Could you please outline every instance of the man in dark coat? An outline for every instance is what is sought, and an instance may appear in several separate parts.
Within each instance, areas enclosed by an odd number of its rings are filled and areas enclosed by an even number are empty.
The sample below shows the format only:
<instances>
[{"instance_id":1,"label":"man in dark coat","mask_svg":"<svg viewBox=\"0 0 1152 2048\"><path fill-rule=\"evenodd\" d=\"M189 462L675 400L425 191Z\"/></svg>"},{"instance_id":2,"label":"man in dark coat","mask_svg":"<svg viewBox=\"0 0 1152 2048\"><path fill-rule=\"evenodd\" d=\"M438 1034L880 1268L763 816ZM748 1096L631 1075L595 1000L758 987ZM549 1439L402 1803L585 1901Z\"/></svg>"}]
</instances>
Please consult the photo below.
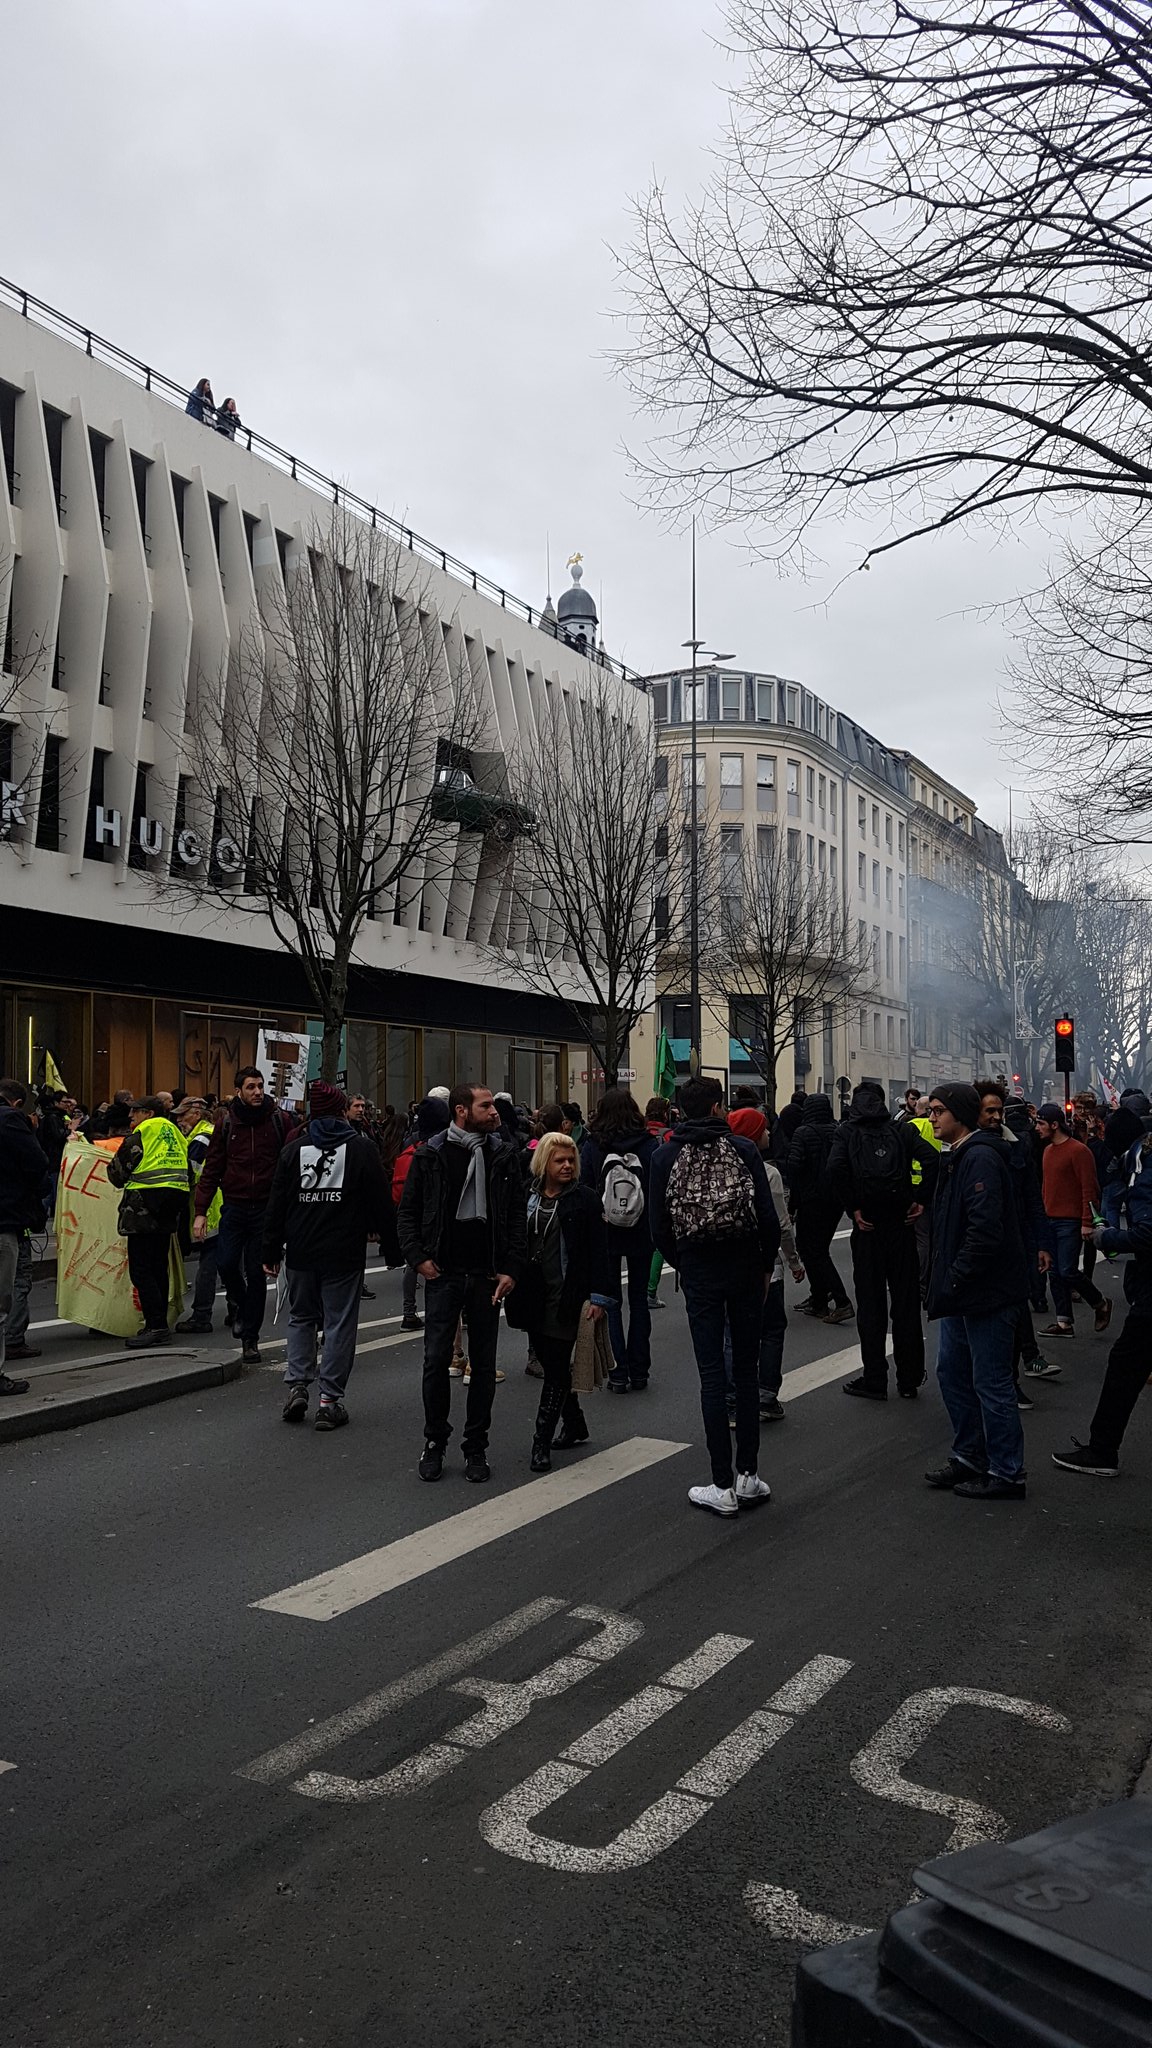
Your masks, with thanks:
<instances>
[{"instance_id":1,"label":"man in dark coat","mask_svg":"<svg viewBox=\"0 0 1152 2048\"><path fill-rule=\"evenodd\" d=\"M801 1123L790 1144L785 1170L795 1222L797 1251L810 1283L809 1301L800 1305L800 1311L834 1324L852 1322L854 1310L829 1252L843 1210L828 1179L828 1161L837 1129L829 1096L818 1092L805 1099Z\"/></svg>"},{"instance_id":2,"label":"man in dark coat","mask_svg":"<svg viewBox=\"0 0 1152 2048\"><path fill-rule=\"evenodd\" d=\"M979 1129L980 1097L968 1083L940 1083L931 1091L929 1112L940 1143L950 1148L942 1159L932 1214L932 1251L927 1304L929 1317L940 1321L937 1377L955 1431L948 1464L926 1475L930 1486L983 1502L1025 1499L1024 1445L1013 1375L1013 1347L1019 1310L1028 1293L1027 1257L1003 1141L997 1133Z\"/></svg>"},{"instance_id":3,"label":"man in dark coat","mask_svg":"<svg viewBox=\"0 0 1152 2048\"><path fill-rule=\"evenodd\" d=\"M846 1395L886 1401L888 1381L887 1340L890 1300L894 1366L900 1397L915 1398L925 1375L918 1260L914 1224L933 1195L940 1157L910 1124L896 1125L888 1111L884 1090L876 1083L860 1083L853 1094L848 1120L836 1127L826 1173L836 1200L854 1219L851 1242L862 1365L862 1373L844 1385Z\"/></svg>"}]
</instances>

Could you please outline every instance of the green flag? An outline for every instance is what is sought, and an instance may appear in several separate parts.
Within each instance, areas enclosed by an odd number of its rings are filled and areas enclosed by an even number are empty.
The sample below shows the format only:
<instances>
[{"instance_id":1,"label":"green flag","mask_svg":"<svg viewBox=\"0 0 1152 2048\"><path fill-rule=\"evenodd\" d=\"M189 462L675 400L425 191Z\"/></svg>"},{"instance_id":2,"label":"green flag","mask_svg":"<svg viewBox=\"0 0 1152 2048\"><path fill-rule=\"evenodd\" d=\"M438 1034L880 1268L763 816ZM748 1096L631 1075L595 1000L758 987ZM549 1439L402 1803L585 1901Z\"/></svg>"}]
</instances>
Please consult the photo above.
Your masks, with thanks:
<instances>
[{"instance_id":1,"label":"green flag","mask_svg":"<svg viewBox=\"0 0 1152 2048\"><path fill-rule=\"evenodd\" d=\"M677 1085L676 1065L667 1032L662 1030L658 1037L655 1055L654 1092L663 1099L672 1101Z\"/></svg>"}]
</instances>

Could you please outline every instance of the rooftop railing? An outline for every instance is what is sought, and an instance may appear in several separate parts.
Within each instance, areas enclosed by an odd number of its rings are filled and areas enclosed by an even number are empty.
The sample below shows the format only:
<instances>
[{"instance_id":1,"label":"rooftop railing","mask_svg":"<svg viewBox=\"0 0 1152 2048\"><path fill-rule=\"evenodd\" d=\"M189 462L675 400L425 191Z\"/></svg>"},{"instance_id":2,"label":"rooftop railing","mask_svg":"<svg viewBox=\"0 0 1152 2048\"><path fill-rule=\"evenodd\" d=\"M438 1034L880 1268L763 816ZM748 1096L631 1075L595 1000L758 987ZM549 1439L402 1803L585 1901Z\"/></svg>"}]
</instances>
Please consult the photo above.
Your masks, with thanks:
<instances>
[{"instance_id":1,"label":"rooftop railing","mask_svg":"<svg viewBox=\"0 0 1152 2048\"><path fill-rule=\"evenodd\" d=\"M406 549L564 645L573 646L539 608L532 606L401 522L241 422L231 438L293 478L386 533ZM86 355L120 371L152 393L185 412L188 389L4 277L0 277L0 303L7 303L26 318L83 350ZM623 679L642 686L645 679L622 662L606 655L594 657Z\"/></svg>"}]
</instances>

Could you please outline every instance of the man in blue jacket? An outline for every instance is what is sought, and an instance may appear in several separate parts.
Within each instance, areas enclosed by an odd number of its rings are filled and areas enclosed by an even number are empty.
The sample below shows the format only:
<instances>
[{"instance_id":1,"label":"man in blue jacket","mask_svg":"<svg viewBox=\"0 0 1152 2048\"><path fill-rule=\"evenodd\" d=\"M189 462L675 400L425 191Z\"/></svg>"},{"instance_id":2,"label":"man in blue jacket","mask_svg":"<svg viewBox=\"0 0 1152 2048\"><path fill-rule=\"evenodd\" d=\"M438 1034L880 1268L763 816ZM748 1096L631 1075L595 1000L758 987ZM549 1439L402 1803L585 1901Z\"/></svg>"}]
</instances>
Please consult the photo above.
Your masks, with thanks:
<instances>
[{"instance_id":1,"label":"man in blue jacket","mask_svg":"<svg viewBox=\"0 0 1152 2048\"><path fill-rule=\"evenodd\" d=\"M1001 1137L979 1127L981 1100L970 1084L941 1083L930 1093L929 1112L937 1138L950 1149L942 1158L932 1214L932 1250L927 1295L928 1316L940 1322L937 1373L940 1391L954 1427L952 1452L947 1465L926 1475L929 1485L976 1501L1023 1500L1026 1496L1023 1435L1013 1377L1013 1347L1020 1305L1028 1293L1028 1262Z\"/></svg>"},{"instance_id":2,"label":"man in blue jacket","mask_svg":"<svg viewBox=\"0 0 1152 2048\"><path fill-rule=\"evenodd\" d=\"M1053 1455L1053 1462L1062 1469L1100 1477L1114 1477L1119 1469L1119 1448L1132 1413L1152 1371L1152 1132L1147 1131L1145 1113L1127 1096L1105 1126L1105 1144L1120 1168L1104 1193L1105 1227L1094 1230L1093 1241L1105 1255L1131 1254L1124 1272L1124 1293L1130 1309L1117 1341L1112 1345L1087 1445L1074 1438L1070 1450Z\"/></svg>"},{"instance_id":3,"label":"man in blue jacket","mask_svg":"<svg viewBox=\"0 0 1152 2048\"><path fill-rule=\"evenodd\" d=\"M757 1473L759 1446L759 1357L764 1297L780 1244L780 1228L758 1147L730 1130L724 1116L722 1087L717 1079L702 1075L685 1084L681 1094L684 1116L668 1143L657 1147L649 1169L650 1222L655 1247L679 1270L701 1384L701 1404L713 1483L688 1489L691 1504L723 1516L735 1516L740 1508L770 1499L770 1487ZM728 1418L724 1342L726 1320L730 1332L735 1403L736 1467L735 1480Z\"/></svg>"}]
</instances>

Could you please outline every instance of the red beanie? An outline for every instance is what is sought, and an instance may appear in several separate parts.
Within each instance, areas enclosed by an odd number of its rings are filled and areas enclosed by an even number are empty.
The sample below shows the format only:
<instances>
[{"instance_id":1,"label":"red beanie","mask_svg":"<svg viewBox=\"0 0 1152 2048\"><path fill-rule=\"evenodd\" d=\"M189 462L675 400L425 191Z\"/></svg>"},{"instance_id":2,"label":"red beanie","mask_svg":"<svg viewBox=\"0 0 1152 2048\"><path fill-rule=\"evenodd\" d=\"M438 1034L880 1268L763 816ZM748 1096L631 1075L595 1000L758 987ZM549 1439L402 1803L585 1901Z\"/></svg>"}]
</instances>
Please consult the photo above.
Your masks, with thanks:
<instances>
[{"instance_id":1,"label":"red beanie","mask_svg":"<svg viewBox=\"0 0 1152 2048\"><path fill-rule=\"evenodd\" d=\"M311 1114L318 1117L343 1115L347 1112L348 1103L346 1093L333 1083L318 1079L311 1083L309 1090L309 1105Z\"/></svg>"},{"instance_id":2,"label":"red beanie","mask_svg":"<svg viewBox=\"0 0 1152 2048\"><path fill-rule=\"evenodd\" d=\"M728 1113L727 1121L730 1128L735 1134L744 1137L757 1144L767 1128L767 1120L760 1110L750 1107L746 1107Z\"/></svg>"}]
</instances>

